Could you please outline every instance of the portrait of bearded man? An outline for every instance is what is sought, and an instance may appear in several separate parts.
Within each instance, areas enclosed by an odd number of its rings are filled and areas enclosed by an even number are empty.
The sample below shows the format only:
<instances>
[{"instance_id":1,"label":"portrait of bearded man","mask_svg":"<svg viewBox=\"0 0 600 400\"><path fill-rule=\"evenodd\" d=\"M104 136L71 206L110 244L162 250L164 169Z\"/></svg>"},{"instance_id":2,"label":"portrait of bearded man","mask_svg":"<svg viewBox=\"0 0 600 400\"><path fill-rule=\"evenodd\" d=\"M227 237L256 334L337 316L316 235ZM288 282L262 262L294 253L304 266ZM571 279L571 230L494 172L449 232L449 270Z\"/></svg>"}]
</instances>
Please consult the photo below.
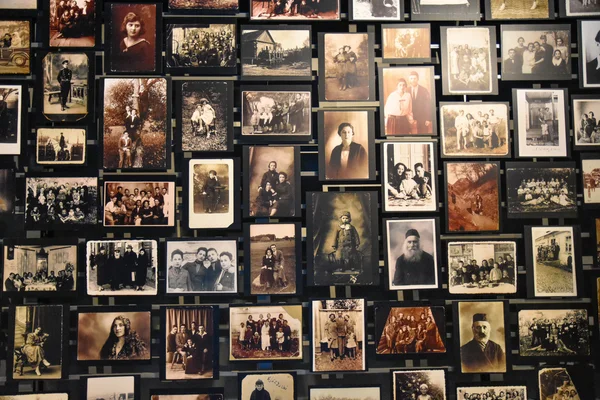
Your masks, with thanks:
<instances>
[{"instance_id":1,"label":"portrait of bearded man","mask_svg":"<svg viewBox=\"0 0 600 400\"><path fill-rule=\"evenodd\" d=\"M403 253L396 259L395 270L392 285L397 286L419 285L436 284L435 258L421 248L421 240L419 232L415 229L407 229L405 236L405 240L402 247Z\"/></svg>"}]
</instances>

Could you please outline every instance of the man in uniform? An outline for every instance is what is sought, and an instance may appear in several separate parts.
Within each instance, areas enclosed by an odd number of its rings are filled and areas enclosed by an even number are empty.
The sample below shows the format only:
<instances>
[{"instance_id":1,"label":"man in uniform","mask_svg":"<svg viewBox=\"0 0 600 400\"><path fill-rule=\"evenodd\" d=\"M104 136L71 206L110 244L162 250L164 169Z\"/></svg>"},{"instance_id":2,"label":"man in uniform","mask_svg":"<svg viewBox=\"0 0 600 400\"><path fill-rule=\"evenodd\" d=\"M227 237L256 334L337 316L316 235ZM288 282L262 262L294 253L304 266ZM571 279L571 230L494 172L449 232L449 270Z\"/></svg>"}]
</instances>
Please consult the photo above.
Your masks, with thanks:
<instances>
[{"instance_id":1,"label":"man in uniform","mask_svg":"<svg viewBox=\"0 0 600 400\"><path fill-rule=\"evenodd\" d=\"M473 317L472 327L473 339L460 347L460 355L463 373L483 373L506 372L506 365L505 354L500 345L490 340L491 326L487 319L487 315L483 313L475 313Z\"/></svg>"},{"instance_id":2,"label":"man in uniform","mask_svg":"<svg viewBox=\"0 0 600 400\"><path fill-rule=\"evenodd\" d=\"M61 110L65 112L65 109L70 108L66 104L68 100L71 88L72 71L68 68L69 60L63 60L62 65L63 69L59 72L57 78L60 85L60 92Z\"/></svg>"}]
</instances>

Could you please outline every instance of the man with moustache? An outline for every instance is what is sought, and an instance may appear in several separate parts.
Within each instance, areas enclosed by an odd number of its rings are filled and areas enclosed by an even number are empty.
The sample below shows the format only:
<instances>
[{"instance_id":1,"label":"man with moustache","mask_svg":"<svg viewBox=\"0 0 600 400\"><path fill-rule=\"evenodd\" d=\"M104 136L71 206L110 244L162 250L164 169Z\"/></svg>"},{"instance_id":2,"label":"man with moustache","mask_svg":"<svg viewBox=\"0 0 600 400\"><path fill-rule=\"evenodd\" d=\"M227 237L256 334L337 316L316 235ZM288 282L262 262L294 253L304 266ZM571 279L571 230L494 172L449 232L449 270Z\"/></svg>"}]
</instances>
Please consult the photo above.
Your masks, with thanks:
<instances>
[{"instance_id":1,"label":"man with moustache","mask_svg":"<svg viewBox=\"0 0 600 400\"><path fill-rule=\"evenodd\" d=\"M460 354L463 373L485 373L504 372L506 368L505 354L500 345L490 340L491 326L487 319L487 315L483 313L475 313L473 317L472 327L473 339L460 348Z\"/></svg>"},{"instance_id":2,"label":"man with moustache","mask_svg":"<svg viewBox=\"0 0 600 400\"><path fill-rule=\"evenodd\" d=\"M412 228L406 231L403 249L403 254L398 257L396 261L395 271L393 281L393 285L403 286L408 285L418 285L435 284L435 262L432 255L422 250L420 246L420 235L418 231Z\"/></svg>"}]
</instances>

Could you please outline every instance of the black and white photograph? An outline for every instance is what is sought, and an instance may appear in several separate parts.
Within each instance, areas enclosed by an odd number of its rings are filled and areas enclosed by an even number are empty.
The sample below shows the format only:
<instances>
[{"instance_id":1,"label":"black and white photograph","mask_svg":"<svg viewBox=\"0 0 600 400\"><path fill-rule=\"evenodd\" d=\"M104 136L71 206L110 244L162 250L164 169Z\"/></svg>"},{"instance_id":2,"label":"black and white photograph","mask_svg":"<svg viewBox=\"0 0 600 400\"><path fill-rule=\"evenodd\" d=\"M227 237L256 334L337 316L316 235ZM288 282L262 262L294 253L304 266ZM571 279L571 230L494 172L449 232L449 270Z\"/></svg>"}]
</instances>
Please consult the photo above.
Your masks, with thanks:
<instances>
[{"instance_id":1,"label":"black and white photograph","mask_svg":"<svg viewBox=\"0 0 600 400\"><path fill-rule=\"evenodd\" d=\"M600 146L600 127L596 115L600 116L600 97L593 95L572 95L571 98L572 103L571 106L573 126L573 148L576 150L593 150Z\"/></svg>"},{"instance_id":2,"label":"black and white photograph","mask_svg":"<svg viewBox=\"0 0 600 400\"><path fill-rule=\"evenodd\" d=\"M166 170L170 164L170 131L171 125L170 100L170 81L166 78L158 78L105 78L102 82L104 86L102 128L101 138L103 151L103 168L113 170Z\"/></svg>"},{"instance_id":3,"label":"black and white photograph","mask_svg":"<svg viewBox=\"0 0 600 400\"><path fill-rule=\"evenodd\" d=\"M20 293L27 295L43 296L47 294L54 294L67 295L71 293L75 293L77 289L78 258L78 247L75 241L67 239L43 240L18 240L12 241L5 239L3 245L3 291L11 296Z\"/></svg>"},{"instance_id":4,"label":"black and white photograph","mask_svg":"<svg viewBox=\"0 0 600 400\"><path fill-rule=\"evenodd\" d=\"M86 161L87 137L86 129L76 128L38 128L36 136L36 163L40 165L57 166L71 166L84 165Z\"/></svg>"},{"instance_id":5,"label":"black and white photograph","mask_svg":"<svg viewBox=\"0 0 600 400\"><path fill-rule=\"evenodd\" d=\"M0 0L0 10L4 10L8 11L13 10L33 10L37 9L38 5L38 0Z\"/></svg>"},{"instance_id":6,"label":"black and white photograph","mask_svg":"<svg viewBox=\"0 0 600 400\"><path fill-rule=\"evenodd\" d=\"M494 95L498 93L496 40L495 27L476 26L472 27L464 26L460 27L441 27L442 81L443 95Z\"/></svg>"},{"instance_id":7,"label":"black and white photograph","mask_svg":"<svg viewBox=\"0 0 600 400\"><path fill-rule=\"evenodd\" d=\"M365 320L366 304L364 299L337 299L335 300L312 300L311 305L311 322L312 334L311 338L312 364L311 370L315 372L339 372L362 371L367 371L366 361L367 357L366 351L367 340Z\"/></svg>"},{"instance_id":8,"label":"black and white photograph","mask_svg":"<svg viewBox=\"0 0 600 400\"><path fill-rule=\"evenodd\" d=\"M187 73L199 75L209 74L226 75L237 73L237 64L236 55L237 49L236 24L224 21L207 22L181 23L166 23L166 66L170 73L178 74Z\"/></svg>"},{"instance_id":9,"label":"black and white photograph","mask_svg":"<svg viewBox=\"0 0 600 400\"><path fill-rule=\"evenodd\" d=\"M448 242L447 247L448 290L450 294L466 294L470 295L489 294L514 294L517 290L516 241L472 241L470 242Z\"/></svg>"},{"instance_id":10,"label":"black and white photograph","mask_svg":"<svg viewBox=\"0 0 600 400\"><path fill-rule=\"evenodd\" d=\"M117 311L115 306L102 308L97 307L89 308L85 311L79 311L77 318L77 362L93 361L95 365L100 361L109 361L113 366L115 362L151 360L151 311L138 311L145 307L136 306L136 312L133 307L123 307L121 311Z\"/></svg>"},{"instance_id":11,"label":"black and white photograph","mask_svg":"<svg viewBox=\"0 0 600 400\"><path fill-rule=\"evenodd\" d=\"M581 155L581 172L583 188L583 205L597 207L600 203L600 191L596 194L596 189L600 184L600 160L595 153L585 153Z\"/></svg>"},{"instance_id":12,"label":"black and white photograph","mask_svg":"<svg viewBox=\"0 0 600 400\"><path fill-rule=\"evenodd\" d=\"M53 122L71 122L78 121L86 117L89 112L88 106L91 106L90 91L88 80L90 76L89 59L86 53L65 53L51 52L46 54L42 61L43 81L42 112L46 119Z\"/></svg>"},{"instance_id":13,"label":"black and white photograph","mask_svg":"<svg viewBox=\"0 0 600 400\"><path fill-rule=\"evenodd\" d=\"M2 19L0 22L0 34L2 45L0 48L0 76L5 75L29 75L31 72L31 60L32 56L31 45L32 36L31 27L31 22L27 20L13 19L15 20Z\"/></svg>"},{"instance_id":14,"label":"black and white photograph","mask_svg":"<svg viewBox=\"0 0 600 400\"><path fill-rule=\"evenodd\" d=\"M480 10L480 2L473 0L413 0L410 2L411 8L411 21L478 21L481 19Z\"/></svg>"},{"instance_id":15,"label":"black and white photograph","mask_svg":"<svg viewBox=\"0 0 600 400\"><path fill-rule=\"evenodd\" d=\"M28 107L24 97L26 92L25 86L18 84L0 84L0 155L21 155L21 139L24 119L25 120Z\"/></svg>"},{"instance_id":16,"label":"black and white photograph","mask_svg":"<svg viewBox=\"0 0 600 400\"><path fill-rule=\"evenodd\" d=\"M560 367L558 368L541 368L538 372L538 386L540 399L549 399L560 398L579 399L581 398L578 390L567 368Z\"/></svg>"},{"instance_id":17,"label":"black and white photograph","mask_svg":"<svg viewBox=\"0 0 600 400\"><path fill-rule=\"evenodd\" d=\"M296 372L273 371L262 373L238 373L239 391L239 398L256 400L260 399L267 400L271 398L281 400L296 400Z\"/></svg>"},{"instance_id":18,"label":"black and white photograph","mask_svg":"<svg viewBox=\"0 0 600 400\"><path fill-rule=\"evenodd\" d=\"M323 20L328 21L338 21L341 19L340 8L340 0L317 0L295 1L276 0L272 1L250 0L250 20L279 21L283 22L288 21L300 20L304 22L314 20L319 21Z\"/></svg>"},{"instance_id":19,"label":"black and white photograph","mask_svg":"<svg viewBox=\"0 0 600 400\"><path fill-rule=\"evenodd\" d=\"M213 14L234 13L238 11L239 7L239 0L193 0L195 1L187 0L168 0L168 6L170 11L180 13L207 14Z\"/></svg>"},{"instance_id":20,"label":"black and white photograph","mask_svg":"<svg viewBox=\"0 0 600 400\"><path fill-rule=\"evenodd\" d=\"M388 286L390 290L438 289L438 277L439 239L439 221L433 217L428 219L384 219L385 227L385 257L387 270Z\"/></svg>"},{"instance_id":21,"label":"black and white photograph","mask_svg":"<svg viewBox=\"0 0 600 400\"><path fill-rule=\"evenodd\" d=\"M352 0L348 2L350 9L350 21L404 21L404 2L400 0L384 0L380 1L364 0Z\"/></svg>"},{"instance_id":22,"label":"black and white photograph","mask_svg":"<svg viewBox=\"0 0 600 400\"><path fill-rule=\"evenodd\" d=\"M374 50L374 33L319 33L319 41L318 45L319 53L319 83L318 87L320 101L335 102L367 101L376 101L374 78L375 73Z\"/></svg>"},{"instance_id":23,"label":"black and white photograph","mask_svg":"<svg viewBox=\"0 0 600 400\"><path fill-rule=\"evenodd\" d=\"M559 2L560 8L560 17L576 17L580 18L600 16L600 5L596 1L588 0L567 0L563 2Z\"/></svg>"},{"instance_id":24,"label":"black and white photograph","mask_svg":"<svg viewBox=\"0 0 600 400\"><path fill-rule=\"evenodd\" d=\"M218 345L218 316L216 306L184 306L182 307L166 307L162 308L164 318L161 322L166 337L164 348L164 358L161 356L161 373L164 380L173 381L207 379L218 379L218 360L219 356ZM209 398L204 400L224 400L220 398ZM160 396L162 400L169 399L169 396Z\"/></svg>"},{"instance_id":25,"label":"black and white photograph","mask_svg":"<svg viewBox=\"0 0 600 400\"><path fill-rule=\"evenodd\" d=\"M554 19L555 15L554 8L554 2L547 0L485 0L485 20L541 20Z\"/></svg>"},{"instance_id":26,"label":"black and white photograph","mask_svg":"<svg viewBox=\"0 0 600 400\"><path fill-rule=\"evenodd\" d=\"M303 354L302 305L293 305L271 306L266 305L248 306L233 306L229 306L229 331L230 335L229 354L229 361L269 361L302 360Z\"/></svg>"},{"instance_id":27,"label":"black and white photograph","mask_svg":"<svg viewBox=\"0 0 600 400\"><path fill-rule=\"evenodd\" d=\"M244 203L250 205L244 210L247 217L292 217L301 215L300 202L301 191L300 186L300 146L278 146L245 146L243 150L244 154L244 190L246 194Z\"/></svg>"},{"instance_id":28,"label":"black and white photograph","mask_svg":"<svg viewBox=\"0 0 600 400\"><path fill-rule=\"evenodd\" d=\"M25 208L25 229L38 229L42 227L54 229L74 229L78 227L93 226L97 225L98 207L98 177L52 177L26 177Z\"/></svg>"},{"instance_id":29,"label":"black and white photograph","mask_svg":"<svg viewBox=\"0 0 600 400\"><path fill-rule=\"evenodd\" d=\"M49 0L49 43L50 47L83 47L92 48L95 46L97 33L96 29L100 26L97 22L96 17L98 2L87 0Z\"/></svg>"},{"instance_id":30,"label":"black and white photograph","mask_svg":"<svg viewBox=\"0 0 600 400\"><path fill-rule=\"evenodd\" d=\"M323 181L343 181L366 180L374 179L376 175L375 166L375 131L374 112L365 110L321 110L318 112L319 138L319 179Z\"/></svg>"},{"instance_id":31,"label":"black and white photograph","mask_svg":"<svg viewBox=\"0 0 600 400\"><path fill-rule=\"evenodd\" d=\"M241 78L247 80L281 80L285 81L312 80L312 71L311 26L307 25L282 26L264 25L247 25L241 27Z\"/></svg>"},{"instance_id":32,"label":"black and white photograph","mask_svg":"<svg viewBox=\"0 0 600 400\"><path fill-rule=\"evenodd\" d=\"M224 388L201 388L195 389L189 388L191 389L158 389L150 391L150 400L225 400L224 392Z\"/></svg>"},{"instance_id":33,"label":"black and white photograph","mask_svg":"<svg viewBox=\"0 0 600 400\"><path fill-rule=\"evenodd\" d=\"M527 386L505 385L500 386L498 385L486 384L477 382L478 386L457 385L456 390L456 398L459 399L469 400L484 399L482 398L492 399L498 398L503 399L522 400L527 399Z\"/></svg>"},{"instance_id":34,"label":"black and white photograph","mask_svg":"<svg viewBox=\"0 0 600 400\"><path fill-rule=\"evenodd\" d=\"M381 400L381 386L356 386L332 387L328 385L321 387L309 386L309 400L342 400L346 399L365 400Z\"/></svg>"},{"instance_id":35,"label":"black and white photograph","mask_svg":"<svg viewBox=\"0 0 600 400\"><path fill-rule=\"evenodd\" d=\"M448 103L440 102L440 119L441 155L445 158L503 158L510 157L511 152L509 123L510 119L508 102L456 102Z\"/></svg>"},{"instance_id":36,"label":"black and white photograph","mask_svg":"<svg viewBox=\"0 0 600 400\"><path fill-rule=\"evenodd\" d=\"M580 59L578 63L579 65L579 80L581 88L596 88L600 87L600 20L594 20L590 21L578 21L578 41L579 55ZM590 2L592 0L583 0Z\"/></svg>"},{"instance_id":37,"label":"black and white photograph","mask_svg":"<svg viewBox=\"0 0 600 400\"><path fill-rule=\"evenodd\" d=\"M431 61L431 24L427 23L404 24L381 24L381 31L382 43L381 45L383 62L387 62L400 64L417 63L427 63Z\"/></svg>"},{"instance_id":38,"label":"black and white photograph","mask_svg":"<svg viewBox=\"0 0 600 400\"><path fill-rule=\"evenodd\" d=\"M528 218L577 217L577 186L576 167L575 163L565 162L557 162L547 163L539 162L533 163L527 162L521 163L507 162L505 166L508 218Z\"/></svg>"},{"instance_id":39,"label":"black and white photograph","mask_svg":"<svg viewBox=\"0 0 600 400\"><path fill-rule=\"evenodd\" d=\"M243 87L241 91L242 101L241 140L263 143L270 143L274 140L279 141L307 141L312 139L311 86L294 86L292 91L290 86L276 86L271 85L262 87Z\"/></svg>"},{"instance_id":40,"label":"black and white photograph","mask_svg":"<svg viewBox=\"0 0 600 400\"><path fill-rule=\"evenodd\" d=\"M284 223L280 222L276 225L267 223L255 224L247 224L244 237L246 260L245 268L246 274L246 292L251 295L289 295L298 293L301 286L297 282L300 275L302 261L301 226L297 223Z\"/></svg>"},{"instance_id":41,"label":"black and white photograph","mask_svg":"<svg viewBox=\"0 0 600 400\"><path fill-rule=\"evenodd\" d=\"M238 293L237 276L238 258L237 241L232 239L216 239L198 240L186 239L184 240L167 240L165 249L166 269L166 294L175 294L179 296L186 294L211 294Z\"/></svg>"},{"instance_id":42,"label":"black and white photograph","mask_svg":"<svg viewBox=\"0 0 600 400\"><path fill-rule=\"evenodd\" d=\"M446 320L444 306L416 306L412 307L400 306L400 302L393 305L388 303L376 303L375 310L376 354L397 357L407 354L418 354L421 358L430 355L440 355L445 354L447 350L445 342L446 336Z\"/></svg>"},{"instance_id":43,"label":"black and white photograph","mask_svg":"<svg viewBox=\"0 0 600 400\"><path fill-rule=\"evenodd\" d=\"M86 388L84 398L82 395L82 399L89 400L105 399L126 400L137 400L139 395L136 391L139 384L137 376L112 376L108 377L104 376L93 376L85 378L85 384Z\"/></svg>"},{"instance_id":44,"label":"black and white photograph","mask_svg":"<svg viewBox=\"0 0 600 400\"><path fill-rule=\"evenodd\" d=\"M434 211L438 209L436 154L436 147L433 142L383 142L382 147L383 179L382 192L383 202L382 206L384 212L409 212Z\"/></svg>"},{"instance_id":45,"label":"black and white photograph","mask_svg":"<svg viewBox=\"0 0 600 400\"><path fill-rule=\"evenodd\" d=\"M549 80L553 81L560 80L571 80L571 25L501 25L502 75L502 81L519 80Z\"/></svg>"},{"instance_id":46,"label":"black and white photograph","mask_svg":"<svg viewBox=\"0 0 600 400\"><path fill-rule=\"evenodd\" d=\"M444 369L425 369L421 370L416 369L396 370L391 372L392 378L392 400L417 399L427 399L446 400L446 381Z\"/></svg>"},{"instance_id":47,"label":"black and white photograph","mask_svg":"<svg viewBox=\"0 0 600 400\"><path fill-rule=\"evenodd\" d=\"M377 285L379 280L378 265L378 245L377 234L378 230L377 211L377 192L361 191L359 192L308 192L306 197L307 209L307 259L308 267L307 276L309 285L320 286L345 285Z\"/></svg>"},{"instance_id":48,"label":"black and white photograph","mask_svg":"<svg viewBox=\"0 0 600 400\"><path fill-rule=\"evenodd\" d=\"M156 240L115 240L87 241L86 246L86 265L87 295L92 296L121 296L144 295L156 295L158 291L158 244Z\"/></svg>"},{"instance_id":49,"label":"black and white photograph","mask_svg":"<svg viewBox=\"0 0 600 400\"><path fill-rule=\"evenodd\" d=\"M16 306L13 310L13 332L11 336L12 364L12 373L7 373L9 379L22 380L58 380L62 378L65 372L66 366L64 329L65 313L69 311L64 309L62 305L33 305L31 306Z\"/></svg>"}]
</instances>

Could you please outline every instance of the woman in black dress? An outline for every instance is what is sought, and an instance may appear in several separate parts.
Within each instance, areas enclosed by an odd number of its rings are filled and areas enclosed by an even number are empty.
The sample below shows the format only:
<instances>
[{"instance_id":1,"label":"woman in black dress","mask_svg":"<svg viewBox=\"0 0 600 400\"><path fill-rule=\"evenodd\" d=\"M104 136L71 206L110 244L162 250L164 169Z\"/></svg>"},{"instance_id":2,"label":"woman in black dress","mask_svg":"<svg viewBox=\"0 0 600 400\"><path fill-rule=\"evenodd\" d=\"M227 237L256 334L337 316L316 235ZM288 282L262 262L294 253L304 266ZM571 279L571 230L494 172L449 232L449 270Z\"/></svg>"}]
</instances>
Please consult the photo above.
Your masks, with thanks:
<instances>
[{"instance_id":1,"label":"woman in black dress","mask_svg":"<svg viewBox=\"0 0 600 400\"><path fill-rule=\"evenodd\" d=\"M150 265L150 259L144 248L139 250L139 252L135 269L135 283L137 291L142 291L146 283L147 272Z\"/></svg>"},{"instance_id":2,"label":"woman in black dress","mask_svg":"<svg viewBox=\"0 0 600 400\"><path fill-rule=\"evenodd\" d=\"M150 204L148 200L144 200L141 215L142 220L141 223L143 225L152 225L153 221L153 211L150 207Z\"/></svg>"},{"instance_id":3,"label":"woman in black dress","mask_svg":"<svg viewBox=\"0 0 600 400\"><path fill-rule=\"evenodd\" d=\"M155 69L154 62L154 56L152 53L152 45L143 36L146 32L144 23L140 17L133 12L129 12L125 17L121 25L120 33L126 37L120 42L118 56L117 54L112 66L112 71L152 71Z\"/></svg>"},{"instance_id":4,"label":"woman in black dress","mask_svg":"<svg viewBox=\"0 0 600 400\"><path fill-rule=\"evenodd\" d=\"M270 216L271 212L271 206L273 205L274 197L274 192L271 181L266 181L264 187L259 189L259 194L258 194L255 202L256 206L255 216Z\"/></svg>"},{"instance_id":5,"label":"woman in black dress","mask_svg":"<svg viewBox=\"0 0 600 400\"><path fill-rule=\"evenodd\" d=\"M293 205L294 199L294 190L292 186L288 180L287 181L288 175L284 172L279 172L279 183L276 190L276 201L272 210L271 211L271 216L294 216L294 209Z\"/></svg>"},{"instance_id":6,"label":"woman in black dress","mask_svg":"<svg viewBox=\"0 0 600 400\"><path fill-rule=\"evenodd\" d=\"M266 285L267 289L271 288L274 283L274 265L275 261L271 249L267 248L265 252L265 256L263 257L262 262L260 277L260 281L261 285Z\"/></svg>"}]
</instances>

